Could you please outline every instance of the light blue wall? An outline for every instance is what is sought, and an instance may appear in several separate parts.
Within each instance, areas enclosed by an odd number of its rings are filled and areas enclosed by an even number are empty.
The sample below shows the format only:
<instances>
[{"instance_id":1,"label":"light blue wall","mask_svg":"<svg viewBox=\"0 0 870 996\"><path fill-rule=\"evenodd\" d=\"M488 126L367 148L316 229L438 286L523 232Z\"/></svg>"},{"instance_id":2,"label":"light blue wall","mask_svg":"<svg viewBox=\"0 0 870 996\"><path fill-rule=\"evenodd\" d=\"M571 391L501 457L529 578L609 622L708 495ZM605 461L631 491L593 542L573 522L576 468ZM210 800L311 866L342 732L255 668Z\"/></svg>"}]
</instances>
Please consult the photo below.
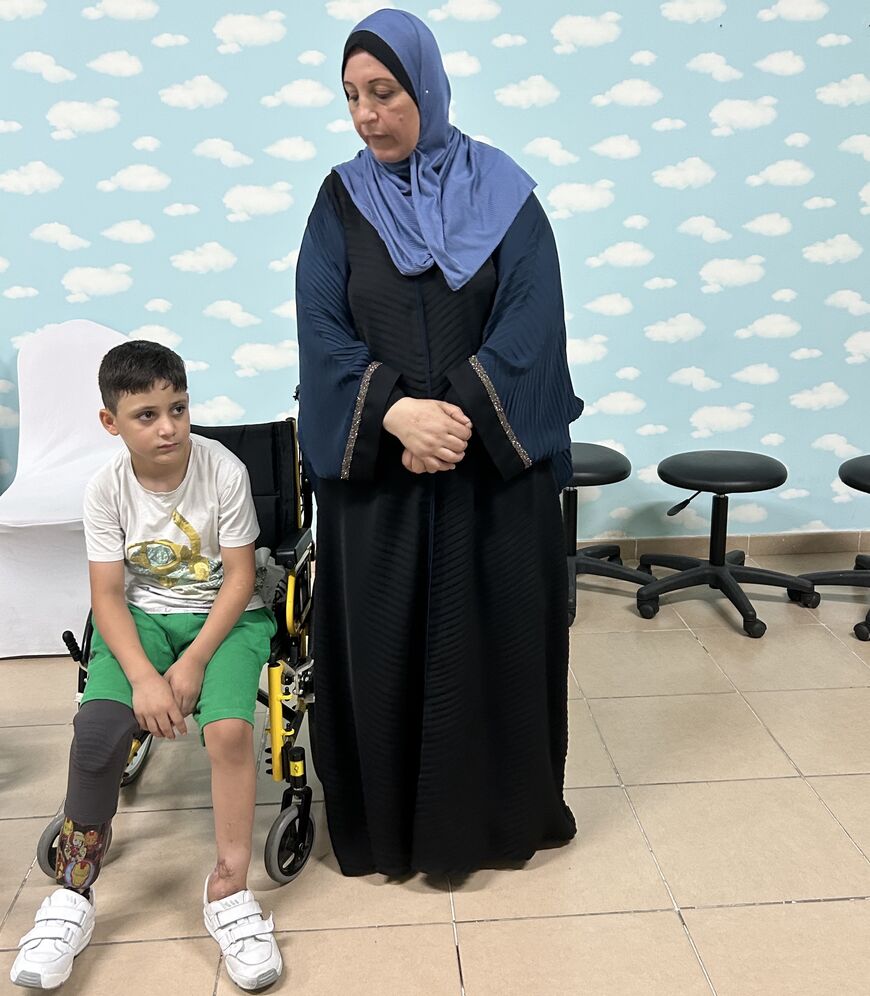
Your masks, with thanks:
<instances>
[{"instance_id":1,"label":"light blue wall","mask_svg":"<svg viewBox=\"0 0 870 996\"><path fill-rule=\"evenodd\" d=\"M452 71L457 125L504 148L537 178L560 244L574 382L589 406L574 438L617 443L632 458L632 480L585 497L583 533L623 531L632 536L704 530L699 504L674 521L662 518L675 493L655 480L653 467L662 456L691 447L747 448L773 453L790 466L788 489L734 503L740 531L867 527L867 500L832 488L840 458L870 449L867 361L870 357L867 232L870 219L870 91L866 5L855 0L700 0L587 2L452 0L441 6L409 0L408 8L429 19ZM161 0L0 0L0 489L13 477L16 449L15 348L20 338L48 323L79 316L172 344L190 361L194 416L205 421L267 420L289 410L297 376L292 263L316 190L330 166L352 156L360 144L347 125L338 77L342 42L355 19L380 5L354 0L239 5ZM177 204L196 206L196 213L172 215Z\"/></svg>"}]
</instances>

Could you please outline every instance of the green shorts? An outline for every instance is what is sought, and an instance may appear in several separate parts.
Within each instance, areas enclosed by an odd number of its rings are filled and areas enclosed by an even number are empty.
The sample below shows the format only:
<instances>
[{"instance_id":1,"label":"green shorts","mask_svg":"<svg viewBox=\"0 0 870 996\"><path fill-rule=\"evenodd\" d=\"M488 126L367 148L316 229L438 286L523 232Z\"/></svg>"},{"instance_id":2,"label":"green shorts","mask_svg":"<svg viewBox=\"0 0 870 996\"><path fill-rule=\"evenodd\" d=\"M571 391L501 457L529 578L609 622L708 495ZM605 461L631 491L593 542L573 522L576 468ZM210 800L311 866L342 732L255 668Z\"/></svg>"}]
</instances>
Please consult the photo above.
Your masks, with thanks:
<instances>
[{"instance_id":1,"label":"green shorts","mask_svg":"<svg viewBox=\"0 0 870 996\"><path fill-rule=\"evenodd\" d=\"M257 691L261 672L269 657L271 638L278 628L271 610L262 608L243 612L206 667L201 692L193 713L201 732L207 724L221 719L239 718L253 725ZM159 673L164 674L197 637L208 616L204 613L179 613L149 614L133 605L129 606L144 652ZM123 670L94 626L87 680L82 701L101 700L117 701L132 707L132 688Z\"/></svg>"}]
</instances>

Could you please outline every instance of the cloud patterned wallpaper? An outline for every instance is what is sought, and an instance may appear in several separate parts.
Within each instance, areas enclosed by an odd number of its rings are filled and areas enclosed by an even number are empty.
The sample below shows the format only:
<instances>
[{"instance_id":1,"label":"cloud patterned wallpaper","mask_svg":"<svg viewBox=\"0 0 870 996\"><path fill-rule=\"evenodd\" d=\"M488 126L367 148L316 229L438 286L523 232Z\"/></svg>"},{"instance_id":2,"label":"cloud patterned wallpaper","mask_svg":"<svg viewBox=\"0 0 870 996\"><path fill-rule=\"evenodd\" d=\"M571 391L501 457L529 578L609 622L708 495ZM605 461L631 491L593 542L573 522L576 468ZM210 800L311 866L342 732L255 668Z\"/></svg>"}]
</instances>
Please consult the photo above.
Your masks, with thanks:
<instances>
[{"instance_id":1,"label":"cloud patterned wallpaper","mask_svg":"<svg viewBox=\"0 0 870 996\"><path fill-rule=\"evenodd\" d=\"M453 86L456 125L505 149L536 177L560 246L572 375L588 411L573 428L574 438L617 445L635 465L629 482L583 494L582 534L655 535L706 530L707 503L698 502L672 521L663 510L681 495L658 482L654 465L667 454L694 448L744 448L770 453L789 465L786 487L734 501L731 522L740 533L868 526L867 501L839 484L835 471L841 459L870 450L870 289L870 168L870 28L859 0L582 0L446 0L408 0L406 7L427 20L438 37ZM182 3L178 0L0 0L0 489L13 479L17 442L16 350L24 338L46 324L80 316L178 348L189 364L194 419L210 423L273 419L290 410L297 377L294 265L306 218L325 173L360 148L348 118L338 77L343 40L355 21L383 4L359 0Z\"/></svg>"}]
</instances>

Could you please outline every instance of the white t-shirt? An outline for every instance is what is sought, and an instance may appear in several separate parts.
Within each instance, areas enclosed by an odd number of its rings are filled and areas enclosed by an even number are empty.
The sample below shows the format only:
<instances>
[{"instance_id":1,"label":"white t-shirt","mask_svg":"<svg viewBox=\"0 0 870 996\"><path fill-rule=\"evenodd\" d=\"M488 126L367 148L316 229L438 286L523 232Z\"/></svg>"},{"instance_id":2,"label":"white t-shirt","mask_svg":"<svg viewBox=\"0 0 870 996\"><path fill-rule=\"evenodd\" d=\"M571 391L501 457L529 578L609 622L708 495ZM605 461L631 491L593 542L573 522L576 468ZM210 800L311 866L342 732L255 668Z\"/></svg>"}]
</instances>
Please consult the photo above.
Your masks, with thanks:
<instances>
[{"instance_id":1,"label":"white t-shirt","mask_svg":"<svg viewBox=\"0 0 870 996\"><path fill-rule=\"evenodd\" d=\"M259 531L247 470L242 462L219 442L191 434L191 450L187 471L181 484L172 492L156 493L145 489L135 477L129 452L125 447L93 477L86 490L84 502L84 526L88 560L96 562L125 562L126 594L128 602L149 613L208 613L223 581L223 569L220 547L241 547L256 541ZM255 592L246 610L264 607L262 599Z\"/></svg>"}]
</instances>

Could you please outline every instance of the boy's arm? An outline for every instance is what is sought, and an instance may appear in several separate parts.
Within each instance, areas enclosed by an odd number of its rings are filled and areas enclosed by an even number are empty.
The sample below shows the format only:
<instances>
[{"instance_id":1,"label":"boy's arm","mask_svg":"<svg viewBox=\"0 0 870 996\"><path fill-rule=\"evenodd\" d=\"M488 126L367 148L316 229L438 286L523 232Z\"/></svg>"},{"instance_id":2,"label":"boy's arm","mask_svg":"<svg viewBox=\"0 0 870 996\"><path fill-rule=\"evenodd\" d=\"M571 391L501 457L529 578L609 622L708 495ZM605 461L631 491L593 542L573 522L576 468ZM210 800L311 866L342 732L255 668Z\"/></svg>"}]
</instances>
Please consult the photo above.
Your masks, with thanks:
<instances>
[{"instance_id":1,"label":"boy's arm","mask_svg":"<svg viewBox=\"0 0 870 996\"><path fill-rule=\"evenodd\" d=\"M241 547L220 547L223 566L223 581L205 622L196 638L165 674L183 715L190 715L199 696L205 670L213 655L234 626L249 603L254 591L255 575L254 542Z\"/></svg>"},{"instance_id":2,"label":"boy's arm","mask_svg":"<svg viewBox=\"0 0 870 996\"><path fill-rule=\"evenodd\" d=\"M89 561L89 571L92 608L94 624L111 652L119 663L133 690L133 710L141 727L158 736L174 739L173 727L181 733L186 733L186 725L179 711L169 686L154 668L144 651L134 621L127 605L125 594L124 561L100 562Z\"/></svg>"}]
</instances>

